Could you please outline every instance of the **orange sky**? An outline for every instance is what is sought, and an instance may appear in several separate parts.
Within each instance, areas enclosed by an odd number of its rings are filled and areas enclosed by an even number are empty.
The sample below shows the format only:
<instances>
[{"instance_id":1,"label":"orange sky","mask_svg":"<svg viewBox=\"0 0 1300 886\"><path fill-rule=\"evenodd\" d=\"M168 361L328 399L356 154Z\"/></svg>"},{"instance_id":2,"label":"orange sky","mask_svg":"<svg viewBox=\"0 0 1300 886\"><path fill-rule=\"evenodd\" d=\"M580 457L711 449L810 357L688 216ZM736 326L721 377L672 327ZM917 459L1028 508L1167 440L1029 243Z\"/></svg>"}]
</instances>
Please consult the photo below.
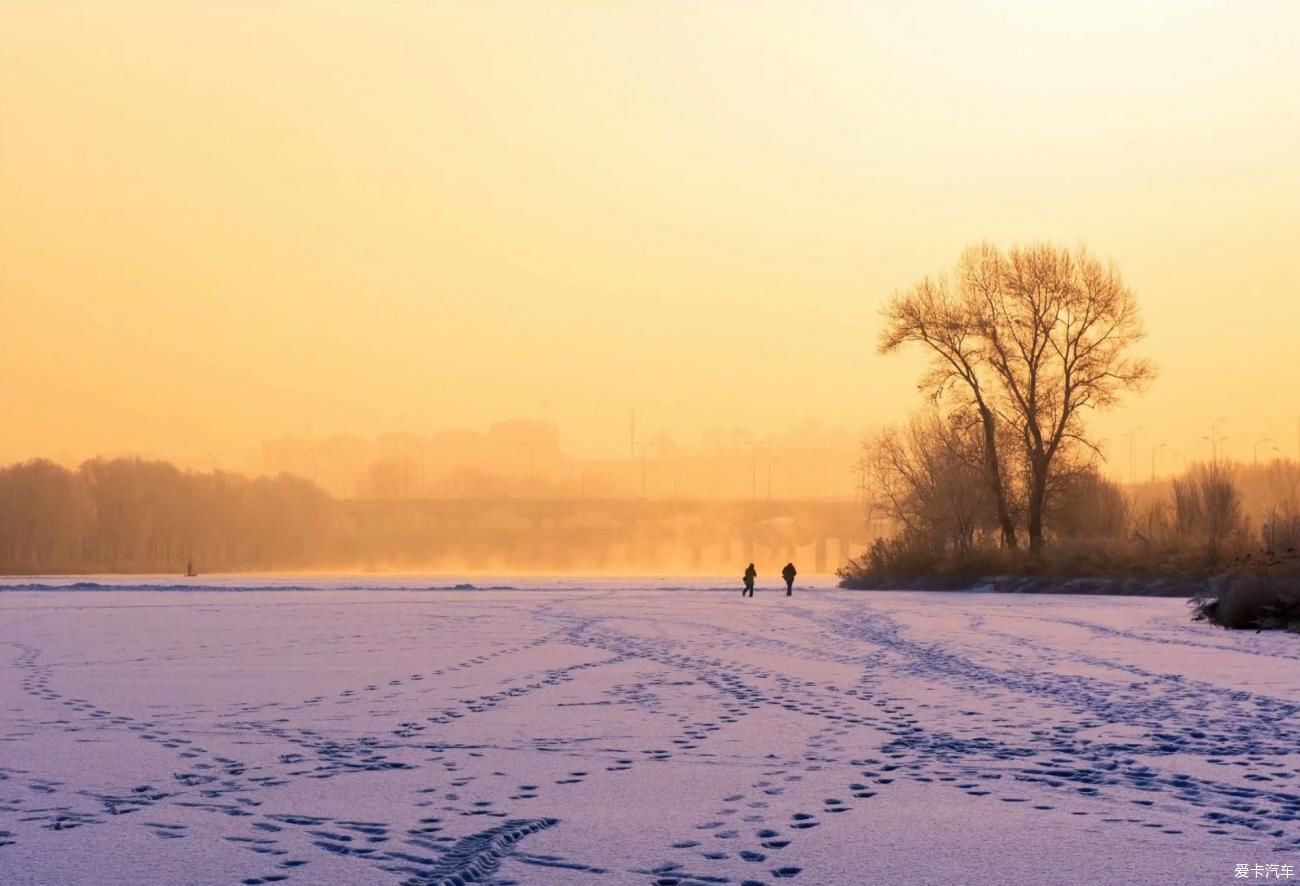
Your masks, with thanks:
<instances>
[{"instance_id":1,"label":"orange sky","mask_svg":"<svg viewBox=\"0 0 1300 886\"><path fill-rule=\"evenodd\" d=\"M762 435L806 418L859 429L897 419L916 403L917 358L876 356L879 307L893 290L948 265L969 241L1083 243L1116 260L1141 299L1162 377L1141 401L1095 422L1119 475L1128 474L1127 432L1140 426L1141 474L1157 441L1192 458L1208 454L1209 422L1223 416L1228 455L1246 459L1262 436L1295 455L1300 387L1300 3L1068 3L186 3L161 3L9 3L0 17L0 460L138 450L172 456L252 452L263 437L477 426L511 416L556 420L575 453L611 457L626 452L628 408L635 405L647 434L663 428L688 445L712 428L747 427Z\"/></svg>"}]
</instances>

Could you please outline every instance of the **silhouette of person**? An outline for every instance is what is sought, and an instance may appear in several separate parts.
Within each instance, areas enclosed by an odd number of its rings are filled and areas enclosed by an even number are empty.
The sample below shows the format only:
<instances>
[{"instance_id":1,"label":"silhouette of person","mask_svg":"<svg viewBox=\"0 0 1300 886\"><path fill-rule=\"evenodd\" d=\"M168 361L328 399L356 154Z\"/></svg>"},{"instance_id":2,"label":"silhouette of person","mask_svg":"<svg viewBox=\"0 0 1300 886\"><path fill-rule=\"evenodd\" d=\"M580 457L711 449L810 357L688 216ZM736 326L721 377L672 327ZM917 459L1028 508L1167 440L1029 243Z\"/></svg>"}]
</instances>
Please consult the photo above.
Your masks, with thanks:
<instances>
[{"instance_id":1,"label":"silhouette of person","mask_svg":"<svg viewBox=\"0 0 1300 886\"><path fill-rule=\"evenodd\" d=\"M787 596L791 596L792 592L793 582L797 574L797 571L793 563L788 562L782 570L782 574L787 586Z\"/></svg>"},{"instance_id":2,"label":"silhouette of person","mask_svg":"<svg viewBox=\"0 0 1300 886\"><path fill-rule=\"evenodd\" d=\"M754 597L754 583L757 573L754 564L751 562L746 569L743 577L744 583L744 589L742 592L742 596Z\"/></svg>"}]
</instances>

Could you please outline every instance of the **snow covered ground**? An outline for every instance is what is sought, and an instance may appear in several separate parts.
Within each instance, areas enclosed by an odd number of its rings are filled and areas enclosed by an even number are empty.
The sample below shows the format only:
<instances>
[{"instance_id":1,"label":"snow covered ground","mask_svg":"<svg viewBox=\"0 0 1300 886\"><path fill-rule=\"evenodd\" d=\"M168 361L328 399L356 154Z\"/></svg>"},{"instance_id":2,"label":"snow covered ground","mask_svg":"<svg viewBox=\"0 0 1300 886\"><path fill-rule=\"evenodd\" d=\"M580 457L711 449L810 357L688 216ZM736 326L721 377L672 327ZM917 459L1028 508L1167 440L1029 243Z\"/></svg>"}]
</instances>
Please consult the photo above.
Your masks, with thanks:
<instances>
[{"instance_id":1,"label":"snow covered ground","mask_svg":"<svg viewBox=\"0 0 1300 886\"><path fill-rule=\"evenodd\" d=\"M1237 883L1237 865L1277 878L1300 864L1300 637L1223 632L1189 622L1181 600L846 592L802 584L793 599L764 586L748 601L727 581L502 581L515 589L427 590L430 580L199 580L193 589L149 589L119 579L75 590L34 590L18 579L0 587L0 884L605 884L1010 884Z\"/></svg>"}]
</instances>

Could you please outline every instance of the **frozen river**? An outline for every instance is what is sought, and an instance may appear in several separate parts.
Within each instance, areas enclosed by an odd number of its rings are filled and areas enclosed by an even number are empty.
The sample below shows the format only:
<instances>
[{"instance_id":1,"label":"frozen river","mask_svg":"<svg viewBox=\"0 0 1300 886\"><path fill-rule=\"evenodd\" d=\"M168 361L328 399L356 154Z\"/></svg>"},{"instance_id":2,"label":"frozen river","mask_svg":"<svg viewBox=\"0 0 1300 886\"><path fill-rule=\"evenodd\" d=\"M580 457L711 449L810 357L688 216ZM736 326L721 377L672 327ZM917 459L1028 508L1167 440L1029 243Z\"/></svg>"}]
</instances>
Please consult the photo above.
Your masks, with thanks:
<instances>
[{"instance_id":1,"label":"frozen river","mask_svg":"<svg viewBox=\"0 0 1300 886\"><path fill-rule=\"evenodd\" d=\"M11 578L0 590L0 884L662 884L1235 883L1239 866L1300 876L1300 637L1224 632L1190 622L1181 600L850 592L803 584L792 598L764 586L748 601L730 581L505 580L453 591L455 580L227 580L177 589L171 577L146 588L120 580L67 589L73 580L44 580L45 590Z\"/></svg>"}]
</instances>

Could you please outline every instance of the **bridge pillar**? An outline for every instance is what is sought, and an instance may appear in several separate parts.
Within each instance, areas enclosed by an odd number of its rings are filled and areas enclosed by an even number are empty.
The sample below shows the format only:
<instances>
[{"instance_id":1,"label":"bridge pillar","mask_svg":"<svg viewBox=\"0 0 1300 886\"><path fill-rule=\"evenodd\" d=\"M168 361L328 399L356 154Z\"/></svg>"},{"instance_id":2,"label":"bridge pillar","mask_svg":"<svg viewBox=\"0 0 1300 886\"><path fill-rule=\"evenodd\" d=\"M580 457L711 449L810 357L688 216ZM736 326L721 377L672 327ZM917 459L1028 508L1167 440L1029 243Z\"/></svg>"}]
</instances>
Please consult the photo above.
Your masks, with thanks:
<instances>
[{"instance_id":1,"label":"bridge pillar","mask_svg":"<svg viewBox=\"0 0 1300 886\"><path fill-rule=\"evenodd\" d=\"M826 538L819 536L816 540L814 546L814 571L818 574L825 574L828 572L827 565L827 551Z\"/></svg>"}]
</instances>

